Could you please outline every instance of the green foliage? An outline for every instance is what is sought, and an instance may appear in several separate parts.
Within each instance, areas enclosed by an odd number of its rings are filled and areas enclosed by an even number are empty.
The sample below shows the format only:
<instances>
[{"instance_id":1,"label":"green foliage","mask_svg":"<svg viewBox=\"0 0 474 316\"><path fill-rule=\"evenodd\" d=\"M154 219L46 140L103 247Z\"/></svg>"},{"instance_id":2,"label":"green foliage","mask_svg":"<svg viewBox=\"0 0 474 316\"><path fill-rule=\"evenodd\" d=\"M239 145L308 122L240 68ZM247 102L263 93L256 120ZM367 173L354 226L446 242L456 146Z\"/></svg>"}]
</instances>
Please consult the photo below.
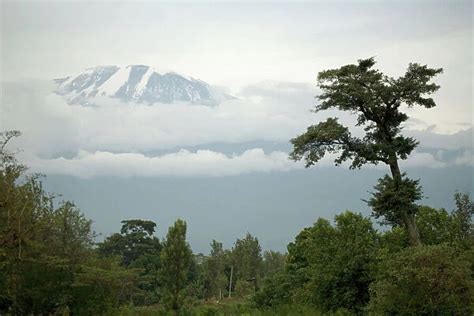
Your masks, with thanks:
<instances>
[{"instance_id":1,"label":"green foliage","mask_svg":"<svg viewBox=\"0 0 474 316\"><path fill-rule=\"evenodd\" d=\"M90 257L77 273L76 279L72 287L73 300L72 309L73 313L81 315L91 315L102 314L123 304L133 303L135 296L143 293L139 286L144 278L141 274L139 269L132 269L121 266L119 258L110 257L106 258L102 257Z\"/></svg>"},{"instance_id":2,"label":"green foliage","mask_svg":"<svg viewBox=\"0 0 474 316\"><path fill-rule=\"evenodd\" d=\"M228 284L228 279L225 273L225 268L230 264L229 260L229 256L223 248L223 244L215 240L214 239L210 245L211 247L210 255L204 259L203 265L204 273L204 288L205 294L202 296L207 299L212 297L217 300L220 300L225 294L226 287Z\"/></svg>"},{"instance_id":3,"label":"green foliage","mask_svg":"<svg viewBox=\"0 0 474 316\"><path fill-rule=\"evenodd\" d=\"M121 232L124 235L137 234L143 238L143 237L150 236L155 232L156 225L157 224L152 221L143 220L139 219L135 219L131 220L125 220L121 221L122 225Z\"/></svg>"},{"instance_id":4,"label":"green foliage","mask_svg":"<svg viewBox=\"0 0 474 316\"><path fill-rule=\"evenodd\" d=\"M335 313L323 313L308 306L294 305L281 305L276 308L272 308L258 309L250 305L244 301L225 300L221 303L217 304L204 303L197 306L184 306L179 315L187 316L223 316L232 315L255 316L320 316L324 315L329 316L347 316L352 314L341 310ZM124 306L113 315L132 316L168 316L175 315L175 313L165 310L158 306L141 307L133 306Z\"/></svg>"},{"instance_id":5,"label":"green foliage","mask_svg":"<svg viewBox=\"0 0 474 316\"><path fill-rule=\"evenodd\" d=\"M393 253L400 251L405 248L409 246L408 236L406 230L401 227L393 227L392 229L379 233L379 244L380 248L388 252Z\"/></svg>"},{"instance_id":6,"label":"green foliage","mask_svg":"<svg viewBox=\"0 0 474 316\"><path fill-rule=\"evenodd\" d=\"M307 132L291 140L294 149L290 157L296 160L305 159L306 165L310 166L317 162L327 153L342 152L336 160L337 165L347 160L352 160L351 168L358 168L367 163L376 164L380 162L390 164L397 157L405 160L418 143L414 139L400 135L401 129L400 125L408 119L407 115L400 111L401 104L405 104L409 107L416 105L430 108L436 105L433 99L428 96L439 90L439 86L429 81L443 70L429 68L425 65L410 64L404 76L395 79L387 76L378 70L374 69L375 61L372 57L340 68L323 71L318 74L318 85L323 93L317 97L321 102L316 106L315 112L332 108L357 114L357 125L363 126L366 133L363 138L357 138L352 136L346 127L339 124L335 118L330 118L326 121L309 127Z\"/></svg>"},{"instance_id":7,"label":"green foliage","mask_svg":"<svg viewBox=\"0 0 474 316\"><path fill-rule=\"evenodd\" d=\"M369 298L368 288L372 280L372 266L375 262L377 235L370 220L360 215L349 212L346 212L335 217L336 224L334 228L326 219L318 219L313 227L304 229L288 247L288 265L285 272L279 274L273 279L266 280L262 289L255 297L256 303L260 305L273 306L279 303L297 303L314 306L325 312L334 312L341 309L345 309L357 313L362 311Z\"/></svg>"},{"instance_id":8,"label":"green foliage","mask_svg":"<svg viewBox=\"0 0 474 316\"><path fill-rule=\"evenodd\" d=\"M261 277L262 261L261 247L257 238L252 236L249 232L243 239L237 239L232 250L232 263L234 267L234 284L236 293L244 295L254 291L258 288L258 283ZM240 286L239 283L243 283Z\"/></svg>"},{"instance_id":9,"label":"green foliage","mask_svg":"<svg viewBox=\"0 0 474 316\"><path fill-rule=\"evenodd\" d=\"M376 280L371 286L371 297L369 310L378 315L466 315L474 313L474 286L471 267L473 258L468 258L466 253L446 244L427 246L409 248L389 256L382 263Z\"/></svg>"},{"instance_id":10,"label":"green foliage","mask_svg":"<svg viewBox=\"0 0 474 316\"><path fill-rule=\"evenodd\" d=\"M142 277L139 287L141 291L140 296L135 295L134 300L134 304L149 304L158 303L160 294L160 289L161 285L160 281L161 261L159 253L144 253L131 263L129 267L133 269L137 269Z\"/></svg>"},{"instance_id":11,"label":"green foliage","mask_svg":"<svg viewBox=\"0 0 474 316\"><path fill-rule=\"evenodd\" d=\"M60 307L66 305L70 302L70 285L73 281L73 271L67 263L57 258L44 258L38 259L26 259L18 262L13 266L9 276L17 288L15 290L9 289L13 295L11 303L10 310L20 314L41 314L45 311L54 312Z\"/></svg>"},{"instance_id":12,"label":"green foliage","mask_svg":"<svg viewBox=\"0 0 474 316\"><path fill-rule=\"evenodd\" d=\"M283 270L285 266L286 259L286 255L276 251L268 250L263 252L263 265L262 272L263 276L273 275Z\"/></svg>"},{"instance_id":13,"label":"green foliage","mask_svg":"<svg viewBox=\"0 0 474 316\"><path fill-rule=\"evenodd\" d=\"M474 202L470 198L469 194L457 192L454 196L455 202L457 208L453 212L454 221L458 228L459 234L459 238L466 241L470 243L474 243L474 226L472 221L474 214Z\"/></svg>"},{"instance_id":14,"label":"green foliage","mask_svg":"<svg viewBox=\"0 0 474 316\"><path fill-rule=\"evenodd\" d=\"M160 285L159 276L161 265L160 252L162 247L158 238L153 235L157 224L151 221L137 219L123 221L120 233L116 233L106 238L103 242L98 244L98 252L105 257L119 257L122 265L141 271L142 279L139 286L140 290L134 297L133 301L137 304L144 304L157 303L159 300L159 289Z\"/></svg>"},{"instance_id":15,"label":"green foliage","mask_svg":"<svg viewBox=\"0 0 474 316\"><path fill-rule=\"evenodd\" d=\"M64 201L60 205L51 215L49 223L51 231L49 237L44 236L47 241L48 247L47 253L68 259L71 264L80 264L90 254L93 243L94 234L91 227L92 221L88 219L76 208L74 204L68 201Z\"/></svg>"},{"instance_id":16,"label":"green foliage","mask_svg":"<svg viewBox=\"0 0 474 316\"><path fill-rule=\"evenodd\" d=\"M422 198L421 191L419 184L419 180L412 180L403 175L404 177L400 180L392 178L386 175L378 181L378 184L374 187L376 192L372 193L372 198L368 201L368 205L372 208L374 218L384 217L383 223L395 226L402 226L406 215L411 215L416 214L418 207L414 202Z\"/></svg>"},{"instance_id":17,"label":"green foliage","mask_svg":"<svg viewBox=\"0 0 474 316\"><path fill-rule=\"evenodd\" d=\"M66 307L72 303L71 285L74 281L75 273L91 251L93 233L91 229L91 221L87 219L69 202L64 202L55 207L53 196L44 192L39 176L26 174L27 168L17 162L13 154L6 150L6 143L14 137L19 136L18 132L0 133L2 140L0 144L0 277L0 313L25 314L44 314L53 313Z\"/></svg>"},{"instance_id":18,"label":"green foliage","mask_svg":"<svg viewBox=\"0 0 474 316\"><path fill-rule=\"evenodd\" d=\"M334 226L326 219L318 219L313 226L303 229L289 245L287 255L272 251L262 252L258 239L248 233L243 239L237 239L231 251L224 249L222 243L212 240L210 255L193 254L186 240L186 223L179 219L170 229L163 243L154 235L156 224L151 221L136 219L122 221L121 232L111 235L94 249L92 224L70 201L56 202L53 196L44 192L40 176L26 174L27 168L16 162L14 155L6 150L5 142L0 145L0 314L155 315L348 315L369 313L379 315L466 315L474 313L474 236L472 220L474 205L468 194L455 193L456 210L450 211L414 204L422 196L417 182L400 175L380 179L370 203L376 216L381 216L394 227L390 230L377 234L368 218L348 211L336 216ZM410 219L427 246L409 247L411 240L410 231L400 228L410 224ZM0 134L4 142L19 134L12 132ZM334 128L333 132L343 135L347 130ZM325 137L320 129L318 137ZM230 278L234 284L229 288Z\"/></svg>"},{"instance_id":19,"label":"green foliage","mask_svg":"<svg viewBox=\"0 0 474 316\"><path fill-rule=\"evenodd\" d=\"M404 229L397 227L378 235L373 229L370 220L356 214L346 212L336 217L336 225L332 226L326 219L320 219L310 228L305 228L288 247L288 258L285 270L264 280L261 288L253 298L255 304L261 308L278 306L286 304L300 304L304 306L311 306L326 313L345 310L351 313L365 314L370 294L371 298L370 309L373 314L408 315L431 314L469 314L472 310L472 292L474 264L474 252L471 243L467 243L463 236L461 226L456 223L458 210L454 210L451 214L442 209L437 209L423 206L418 209L416 220L426 244L432 244L438 246L422 246L414 248L407 248L409 244L407 233ZM466 200L465 205L472 205Z\"/></svg>"},{"instance_id":20,"label":"green foliage","mask_svg":"<svg viewBox=\"0 0 474 316\"><path fill-rule=\"evenodd\" d=\"M158 237L153 236L156 226L155 222L143 220L135 219L133 220L126 220L122 221L122 226L120 234L116 233L106 238L103 242L99 244L99 252L104 256L116 255L122 257L122 264L126 266L130 265L141 256L146 254L159 256L161 246Z\"/></svg>"},{"instance_id":21,"label":"green foliage","mask_svg":"<svg viewBox=\"0 0 474 316\"><path fill-rule=\"evenodd\" d=\"M418 144L417 140L401 135L402 125L409 117L401 111L402 104L411 107L418 105L429 109L437 105L430 96L439 89L438 85L431 83L431 79L442 72L442 68L436 69L414 63L410 64L404 76L397 78L392 78L373 68L375 64L374 58L368 58L339 68L323 71L318 74L318 85L322 92L318 97L320 102L315 108L315 112L334 108L357 115L357 125L364 128L365 133L363 137L353 137L348 128L338 123L336 118L329 118L324 122L309 127L305 133L292 139L293 150L289 157L294 160L304 159L308 168L328 154L341 153L335 160L336 166L348 160L351 161L350 169L359 168L366 164L374 164L383 163L389 166L393 181L388 176L380 180L377 194L383 195L373 198L372 203L375 207L374 212L376 216L384 216L388 223L399 225L402 223L407 230L412 246L421 244L413 214L416 209L413 203L421 194L417 181L403 179L398 163L399 159L405 160Z\"/></svg>"},{"instance_id":22,"label":"green foliage","mask_svg":"<svg viewBox=\"0 0 474 316\"><path fill-rule=\"evenodd\" d=\"M416 220L422 237L425 244L432 245L447 243L463 246L465 248L470 248L474 247L474 227L472 224L472 217L474 214L474 205L468 194L455 193L454 197L456 209L449 213L443 209L437 209L426 206L421 206L418 211Z\"/></svg>"},{"instance_id":23,"label":"green foliage","mask_svg":"<svg viewBox=\"0 0 474 316\"><path fill-rule=\"evenodd\" d=\"M374 261L374 254L376 243L376 234L369 219L365 218L358 214L347 212L336 216L336 224L333 237L327 245L317 241L311 249L314 254L310 259L310 280L304 287L311 292L302 294L308 298L308 302L326 311L334 311L343 308L356 312L360 312L368 301L368 286L372 280L371 267Z\"/></svg>"},{"instance_id":24,"label":"green foliage","mask_svg":"<svg viewBox=\"0 0 474 316\"><path fill-rule=\"evenodd\" d=\"M426 206L421 206L418 211L416 219L422 241L427 245L435 245L443 243L454 242L456 241L458 233L452 216L445 209L437 209Z\"/></svg>"},{"instance_id":25,"label":"green foliage","mask_svg":"<svg viewBox=\"0 0 474 316\"><path fill-rule=\"evenodd\" d=\"M351 137L348 128L341 125L336 118L328 118L327 120L316 125L308 127L306 133L303 134L291 140L294 147L294 151L290 154L290 158L294 160L300 160L305 157L306 167L310 167L324 157L326 153L336 153L341 151L344 153L336 160L336 164L340 164L351 155L349 144L355 143L357 141Z\"/></svg>"},{"instance_id":26,"label":"green foliage","mask_svg":"<svg viewBox=\"0 0 474 316\"><path fill-rule=\"evenodd\" d=\"M161 278L163 286L164 302L167 307L172 310L177 311L182 307L185 297L185 290L187 283L189 270L191 265L192 255L191 249L186 241L186 223L181 220L177 220L171 228L170 226L161 254L162 267L161 274Z\"/></svg>"},{"instance_id":27,"label":"green foliage","mask_svg":"<svg viewBox=\"0 0 474 316\"><path fill-rule=\"evenodd\" d=\"M252 299L256 306L266 308L272 307L276 308L286 304L290 304L292 301L292 293L301 282L301 281L294 278L292 273L284 271L280 271L272 275L267 276L263 281L261 288L255 294Z\"/></svg>"}]
</instances>

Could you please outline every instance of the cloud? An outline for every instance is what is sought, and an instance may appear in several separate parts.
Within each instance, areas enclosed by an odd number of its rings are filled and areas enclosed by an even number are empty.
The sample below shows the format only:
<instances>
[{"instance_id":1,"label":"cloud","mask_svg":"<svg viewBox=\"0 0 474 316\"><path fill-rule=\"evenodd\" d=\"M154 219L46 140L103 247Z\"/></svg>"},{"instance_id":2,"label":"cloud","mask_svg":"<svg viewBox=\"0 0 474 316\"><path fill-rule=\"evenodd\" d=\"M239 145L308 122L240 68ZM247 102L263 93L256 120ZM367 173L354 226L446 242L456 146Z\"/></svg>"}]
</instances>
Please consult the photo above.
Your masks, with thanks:
<instances>
[{"instance_id":1,"label":"cloud","mask_svg":"<svg viewBox=\"0 0 474 316\"><path fill-rule=\"evenodd\" d=\"M415 152L410 155L408 159L400 162L401 168L414 168L418 167L433 168L438 168L445 167L448 165L447 163L437 159L434 155L424 152Z\"/></svg>"},{"instance_id":2,"label":"cloud","mask_svg":"<svg viewBox=\"0 0 474 316\"><path fill-rule=\"evenodd\" d=\"M31 83L25 84L4 84L3 113L8 119L3 122L3 129L20 129L29 143L21 144L43 157L57 157L65 153L76 153L80 151L141 152L190 146L215 142L238 143L256 140L264 140L286 142L317 119L309 113L310 103L314 92L308 88L305 94L308 98L307 102L287 102L291 93L294 99L301 95L301 89L292 93L275 90L272 95L263 96L258 100L247 99L229 100L215 107L201 105L157 104L150 106L142 104L125 104L115 99L99 98L97 107L70 106L60 96L49 93L53 87L44 85L36 89L30 89Z\"/></svg>"},{"instance_id":3,"label":"cloud","mask_svg":"<svg viewBox=\"0 0 474 316\"><path fill-rule=\"evenodd\" d=\"M144 177L179 176L233 176L253 172L287 171L302 168L304 165L289 160L286 152L272 152L266 155L262 149L256 148L245 151L242 155L227 156L221 153L207 150L199 150L195 153L186 150L154 157L148 157L142 154L134 153L123 153L97 152L93 153L81 151L78 156L72 159L59 158L49 159L34 158L30 160L30 167L35 171L39 171L49 174L63 174L72 175L83 178L88 178L98 176L112 176L129 177L133 176Z\"/></svg>"},{"instance_id":4,"label":"cloud","mask_svg":"<svg viewBox=\"0 0 474 316\"><path fill-rule=\"evenodd\" d=\"M405 132L408 136L412 136L420 142L420 147L427 148L432 148L452 150L459 149L466 149L473 148L473 136L474 130L471 125L470 127L461 129L454 133L448 134L444 134L435 132L436 126L432 125L425 129L419 130L406 130Z\"/></svg>"},{"instance_id":5,"label":"cloud","mask_svg":"<svg viewBox=\"0 0 474 316\"><path fill-rule=\"evenodd\" d=\"M115 99L103 98L97 100L98 107L70 106L59 96L51 93L53 86L45 82L3 83L0 130L19 129L25 134L15 142L15 147L23 149L22 160L36 171L89 177L101 175L137 176L225 176L253 172L285 171L300 168L301 165L288 160L284 149L264 150L260 144L245 148L234 154L232 150L224 154L221 149L189 151L189 147L200 146L195 149L207 149L206 144L216 143L229 144L239 144L256 141L267 141L285 144L293 137L303 132L307 126L314 124L330 116L337 116L344 125L353 126L355 118L349 114L336 111L314 114L309 111L314 103L315 90L309 84L267 81L245 87L238 95L239 99L226 101L214 107L199 105L156 104L152 106L140 104L124 104ZM451 165L472 165L472 127L452 134L438 134L432 126L422 130L404 130L406 134L413 136L421 142L420 149L400 164L405 168L425 167L439 168ZM457 150L456 157L444 160L445 152ZM318 165L324 167L334 164L328 156ZM358 135L361 131L355 130L353 134Z\"/></svg>"},{"instance_id":6,"label":"cloud","mask_svg":"<svg viewBox=\"0 0 474 316\"><path fill-rule=\"evenodd\" d=\"M295 162L288 159L288 153L279 151L266 153L260 148L255 148L244 151L241 155L227 155L219 152L208 150L198 150L194 152L183 149L177 152L154 156L149 156L139 153L116 153L101 151L94 152L80 151L77 156L68 159L63 157L48 159L40 158L36 156L30 157L23 157L28 163L32 171L50 174L72 175L82 178L90 178L100 176L138 177L166 177L170 176L185 177L203 176L209 177L235 176L255 172L291 171L304 168L304 162ZM418 168L441 168L450 165L473 165L473 156L471 152L466 152L453 162L448 163L440 160L430 153L415 152L406 160L400 162L401 167L405 169ZM322 168L334 165L335 154L326 156L312 168ZM380 164L371 168L386 170L387 166ZM340 167L347 168L350 164L346 162Z\"/></svg>"},{"instance_id":7,"label":"cloud","mask_svg":"<svg viewBox=\"0 0 474 316\"><path fill-rule=\"evenodd\" d=\"M454 162L457 165L463 165L470 166L474 166L474 155L473 151L472 151L467 150L463 152L463 154L457 157Z\"/></svg>"}]
</instances>

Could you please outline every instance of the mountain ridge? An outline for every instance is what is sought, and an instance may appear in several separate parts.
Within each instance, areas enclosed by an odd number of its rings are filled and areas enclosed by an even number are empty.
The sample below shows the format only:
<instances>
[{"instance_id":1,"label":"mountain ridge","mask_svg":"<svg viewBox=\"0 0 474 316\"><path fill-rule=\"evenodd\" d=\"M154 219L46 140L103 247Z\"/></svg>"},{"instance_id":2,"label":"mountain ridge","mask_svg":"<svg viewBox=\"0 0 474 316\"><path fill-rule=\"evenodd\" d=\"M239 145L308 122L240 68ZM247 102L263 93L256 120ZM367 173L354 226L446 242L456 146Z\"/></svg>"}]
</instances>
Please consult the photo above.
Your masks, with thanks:
<instances>
[{"instance_id":1,"label":"mountain ridge","mask_svg":"<svg viewBox=\"0 0 474 316\"><path fill-rule=\"evenodd\" d=\"M96 97L105 97L116 98L125 102L132 102L149 104L160 103L170 104L175 103L198 104L213 106L234 97L209 84L204 81L170 71L160 73L156 68L145 65L130 65L123 67L112 65L106 65L88 68L77 75L54 79L54 82L57 86L56 93L64 97L70 104L93 105Z\"/></svg>"}]
</instances>

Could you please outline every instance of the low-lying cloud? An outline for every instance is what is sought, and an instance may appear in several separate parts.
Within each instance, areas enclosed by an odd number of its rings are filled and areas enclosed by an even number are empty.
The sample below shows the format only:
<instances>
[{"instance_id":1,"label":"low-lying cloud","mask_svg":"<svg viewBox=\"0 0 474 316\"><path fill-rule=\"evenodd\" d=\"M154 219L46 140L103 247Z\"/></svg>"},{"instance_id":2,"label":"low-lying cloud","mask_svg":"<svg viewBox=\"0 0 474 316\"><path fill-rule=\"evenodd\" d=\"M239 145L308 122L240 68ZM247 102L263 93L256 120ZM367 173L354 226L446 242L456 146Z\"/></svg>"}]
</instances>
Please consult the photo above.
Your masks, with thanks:
<instances>
[{"instance_id":1,"label":"low-lying cloud","mask_svg":"<svg viewBox=\"0 0 474 316\"><path fill-rule=\"evenodd\" d=\"M59 96L48 92L53 88L47 85L41 89L31 90L28 85L5 84L5 93L3 107L4 116L9 117L4 123L4 129L20 129L23 133L27 148L44 157L55 157L71 152L76 154L80 151L141 152L191 146L215 142L237 143L258 140L279 141L284 142L301 131L308 125L315 121L315 117L309 113L313 93L308 86L306 92L309 102L288 102L288 94L294 93L294 99L301 99L301 89L293 92L284 92L285 98L278 94L269 97L229 100L215 107L200 105L158 104L151 106L143 104L125 104L115 99L105 98L97 101L98 107L70 106Z\"/></svg>"},{"instance_id":2,"label":"low-lying cloud","mask_svg":"<svg viewBox=\"0 0 474 316\"><path fill-rule=\"evenodd\" d=\"M186 150L154 157L150 157L137 153L81 152L77 157L70 159L61 158L49 159L36 158L30 161L31 168L36 171L41 171L48 174L66 174L84 178L88 178L96 176L147 177L174 176L233 176L253 172L287 171L302 168L302 164L290 161L286 152L273 152L266 155L262 149L255 148L238 155L228 156L222 153L206 150L199 150L195 153Z\"/></svg>"},{"instance_id":3,"label":"low-lying cloud","mask_svg":"<svg viewBox=\"0 0 474 316\"><path fill-rule=\"evenodd\" d=\"M126 104L114 99L98 99L96 107L73 106L68 104L59 96L51 93L53 88L50 83L38 82L30 83L3 83L0 130L19 130L24 133L12 146L25 150L21 155L22 161L31 166L34 171L46 173L67 174L81 177L112 176L230 176L253 172L287 171L302 168L303 164L288 160L288 153L283 151L266 151L262 148L252 148L232 154L208 150L189 151L188 147L197 146L205 147L211 143L238 144L255 141L267 141L288 144L289 139L303 132L308 125L314 124L329 116L338 116L343 124L354 125L354 118L348 114L335 111L315 114L309 111L314 104L315 87L304 83L264 82L246 87L238 94L239 99L226 101L214 107L199 105L157 104L152 106L141 104ZM412 154L408 160L401 163L404 168L419 167L441 168L450 165L473 165L472 146L472 127L467 127L453 134L437 134L433 127L423 128L423 123L413 120L404 132L421 141L420 150ZM446 150L458 150L458 156L447 161L441 153ZM334 165L328 156L318 165L323 166ZM422 148L439 149L439 153L423 152Z\"/></svg>"},{"instance_id":4,"label":"low-lying cloud","mask_svg":"<svg viewBox=\"0 0 474 316\"><path fill-rule=\"evenodd\" d=\"M137 177L161 177L176 176L180 177L205 176L215 177L232 176L255 172L269 172L278 171L283 172L304 168L304 163L292 161L288 157L288 153L277 151L266 154L262 148L255 148L246 151L239 155L226 155L222 153L208 150L200 150L193 152L184 149L177 152L151 157L138 153L115 153L98 151L93 153L82 151L76 157L69 159L63 157L51 159L44 159L32 156L29 160L30 168L34 171L52 174L70 175L85 178L102 176ZM436 168L444 167L448 164L438 160L430 153L415 153L407 160L402 162L402 167L407 168L419 167ZM317 166L322 167L334 165L334 154L323 158ZM386 169L386 166L378 165L376 169ZM344 167L349 166L346 162Z\"/></svg>"}]
</instances>

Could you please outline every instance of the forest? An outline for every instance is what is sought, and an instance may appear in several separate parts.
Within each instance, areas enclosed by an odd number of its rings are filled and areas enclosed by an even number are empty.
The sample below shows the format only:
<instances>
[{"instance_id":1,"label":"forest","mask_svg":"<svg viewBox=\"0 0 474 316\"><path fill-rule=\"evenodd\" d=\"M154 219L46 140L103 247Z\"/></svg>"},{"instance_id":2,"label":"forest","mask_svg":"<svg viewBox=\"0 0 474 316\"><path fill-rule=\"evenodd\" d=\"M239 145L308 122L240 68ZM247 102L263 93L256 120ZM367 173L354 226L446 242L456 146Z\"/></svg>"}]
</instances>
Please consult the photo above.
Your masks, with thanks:
<instances>
[{"instance_id":1,"label":"forest","mask_svg":"<svg viewBox=\"0 0 474 316\"><path fill-rule=\"evenodd\" d=\"M406 159L418 144L417 140L402 135L402 125L409 117L401 111L401 106L430 108L437 106L431 97L440 87L430 81L443 70L411 63L404 76L397 78L390 78L374 68L375 60L370 58L335 69L320 72L318 76L319 103L313 111L324 111L332 108L351 113L357 117L357 125L363 128L363 136L355 136L334 117L309 127L306 132L292 139L293 150L290 159L305 161L307 167L317 164L326 154L340 154L335 159L336 166L349 162L349 168L356 169L366 164L383 164L391 172L375 183L368 204L372 211L371 217L354 211L343 210L332 219L318 218L296 235L285 253L262 249L257 237L249 233L238 236L232 248L226 250L220 241L211 240L208 254L194 254L186 238L187 225L185 220L177 219L164 237L154 234L158 223L143 219L123 219L120 230L99 242L91 222L72 202L61 200L59 194L46 192L42 185L42 175L31 174L8 147L21 133L17 131L1 132L0 156L0 314L23 315L35 314L50 315L472 315L474 311L474 204L468 193L456 192L453 196L455 208L448 210L420 204L422 189L419 182L400 170L399 161Z\"/></svg>"}]
</instances>

